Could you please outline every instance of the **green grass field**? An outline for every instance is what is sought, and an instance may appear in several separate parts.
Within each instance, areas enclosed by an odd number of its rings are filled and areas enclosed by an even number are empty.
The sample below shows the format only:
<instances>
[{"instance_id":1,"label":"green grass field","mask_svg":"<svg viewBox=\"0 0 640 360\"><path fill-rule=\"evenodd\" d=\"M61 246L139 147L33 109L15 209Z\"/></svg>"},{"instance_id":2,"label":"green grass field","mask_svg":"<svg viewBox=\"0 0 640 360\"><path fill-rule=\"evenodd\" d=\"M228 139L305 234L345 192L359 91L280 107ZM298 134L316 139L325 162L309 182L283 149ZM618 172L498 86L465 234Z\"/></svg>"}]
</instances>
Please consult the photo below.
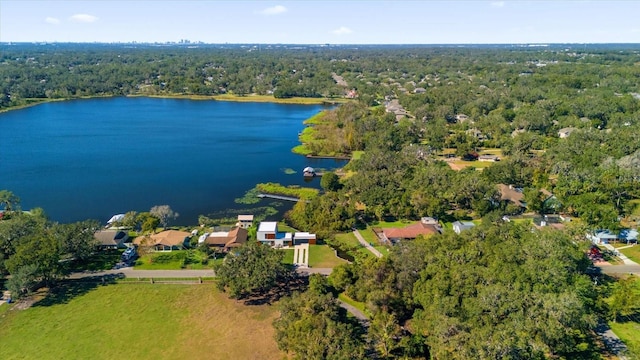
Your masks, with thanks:
<instances>
[{"instance_id":1,"label":"green grass field","mask_svg":"<svg viewBox=\"0 0 640 360\"><path fill-rule=\"evenodd\" d=\"M317 268L332 268L341 264L347 263L347 261L336 256L335 252L332 248L327 245L309 245L309 266Z\"/></svg>"},{"instance_id":2,"label":"green grass field","mask_svg":"<svg viewBox=\"0 0 640 360\"><path fill-rule=\"evenodd\" d=\"M134 269L139 270L170 270L191 269L195 270L200 269L208 269L213 267L213 261L208 261L207 264L202 264L202 260L206 258L206 254L196 250L191 250L191 261L184 262L184 260L188 255L189 250L175 250L171 252L158 252L146 254L137 259L134 266Z\"/></svg>"},{"instance_id":3,"label":"green grass field","mask_svg":"<svg viewBox=\"0 0 640 360\"><path fill-rule=\"evenodd\" d=\"M267 305L249 306L229 299L209 284L194 285L119 284L94 287L68 289L72 293L78 293L63 301L46 299L26 310L11 309L0 313L0 358L5 359L228 359L281 359L287 357L277 348L271 323L277 315L276 307Z\"/></svg>"},{"instance_id":4,"label":"green grass field","mask_svg":"<svg viewBox=\"0 0 640 360\"><path fill-rule=\"evenodd\" d=\"M284 252L284 257L282 262L285 264L291 265L293 264L294 250L292 249L283 249L279 250Z\"/></svg>"},{"instance_id":5,"label":"green grass field","mask_svg":"<svg viewBox=\"0 0 640 360\"><path fill-rule=\"evenodd\" d=\"M350 247L356 248L355 254L350 254L355 257L355 256L374 257L374 255L364 247L360 244L353 234L354 233L348 232L350 233L343 233L335 235L336 240L345 244Z\"/></svg>"},{"instance_id":6,"label":"green grass field","mask_svg":"<svg viewBox=\"0 0 640 360\"><path fill-rule=\"evenodd\" d=\"M637 262L635 263L640 263L640 245L636 245L629 248L624 249L620 250L619 251L633 261Z\"/></svg>"}]
</instances>

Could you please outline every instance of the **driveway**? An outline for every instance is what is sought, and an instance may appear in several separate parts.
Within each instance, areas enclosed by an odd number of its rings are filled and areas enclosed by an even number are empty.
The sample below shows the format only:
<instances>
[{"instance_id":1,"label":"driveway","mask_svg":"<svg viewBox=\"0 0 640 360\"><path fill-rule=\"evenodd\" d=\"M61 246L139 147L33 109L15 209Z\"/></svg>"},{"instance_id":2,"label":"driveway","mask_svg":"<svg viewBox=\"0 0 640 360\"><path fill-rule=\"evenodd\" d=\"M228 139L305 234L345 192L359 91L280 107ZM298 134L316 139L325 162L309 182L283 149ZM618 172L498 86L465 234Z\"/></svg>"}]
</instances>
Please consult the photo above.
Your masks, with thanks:
<instances>
[{"instance_id":1,"label":"driveway","mask_svg":"<svg viewBox=\"0 0 640 360\"><path fill-rule=\"evenodd\" d=\"M364 239L357 229L356 228L353 232L356 237L360 243L362 245L368 250L376 256L376 257L381 258L383 255L376 249Z\"/></svg>"}]
</instances>

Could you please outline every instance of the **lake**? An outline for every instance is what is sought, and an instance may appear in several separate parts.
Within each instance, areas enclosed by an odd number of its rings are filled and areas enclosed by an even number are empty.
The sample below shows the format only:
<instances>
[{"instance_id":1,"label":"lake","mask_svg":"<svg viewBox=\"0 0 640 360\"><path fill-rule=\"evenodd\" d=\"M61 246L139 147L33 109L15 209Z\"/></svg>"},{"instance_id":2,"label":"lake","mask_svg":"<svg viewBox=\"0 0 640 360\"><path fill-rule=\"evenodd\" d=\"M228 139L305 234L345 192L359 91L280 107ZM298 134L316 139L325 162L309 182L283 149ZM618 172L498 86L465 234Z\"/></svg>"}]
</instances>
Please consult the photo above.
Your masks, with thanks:
<instances>
[{"instance_id":1,"label":"lake","mask_svg":"<svg viewBox=\"0 0 640 360\"><path fill-rule=\"evenodd\" d=\"M198 215L225 214L233 217L239 211L269 204L268 199L254 205L242 205L233 201L260 182L277 182L288 185L319 186L318 179L306 184L301 173L304 167L331 169L343 166L346 162L328 159L310 159L290 152L298 142L298 133L304 128L303 121L322 110L323 106L147 98L105 98L48 103L0 114L0 189L8 189L21 198L22 209L42 207L51 220L66 222L93 219L106 222L112 215L129 211L148 211L152 206L167 204L181 215L170 224L182 225L197 224ZM291 204L277 204L280 211L278 218Z\"/></svg>"}]
</instances>

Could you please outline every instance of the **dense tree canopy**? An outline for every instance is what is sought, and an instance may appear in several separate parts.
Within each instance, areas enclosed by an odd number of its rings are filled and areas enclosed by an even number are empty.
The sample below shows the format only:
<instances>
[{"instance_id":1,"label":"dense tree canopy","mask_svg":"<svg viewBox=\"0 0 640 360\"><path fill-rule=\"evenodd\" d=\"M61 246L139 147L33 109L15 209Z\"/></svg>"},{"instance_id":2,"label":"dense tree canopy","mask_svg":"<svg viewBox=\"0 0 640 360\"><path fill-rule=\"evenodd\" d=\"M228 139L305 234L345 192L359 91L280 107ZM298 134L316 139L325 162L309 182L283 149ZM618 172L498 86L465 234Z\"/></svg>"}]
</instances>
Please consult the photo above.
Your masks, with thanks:
<instances>
[{"instance_id":1,"label":"dense tree canopy","mask_svg":"<svg viewBox=\"0 0 640 360\"><path fill-rule=\"evenodd\" d=\"M240 299L253 295L259 295L270 290L277 285L278 281L286 279L290 276L290 270L282 262L283 252L274 249L264 245L256 241L250 241L225 257L223 262L215 268L217 280L217 285L220 290L229 292L230 297Z\"/></svg>"}]
</instances>

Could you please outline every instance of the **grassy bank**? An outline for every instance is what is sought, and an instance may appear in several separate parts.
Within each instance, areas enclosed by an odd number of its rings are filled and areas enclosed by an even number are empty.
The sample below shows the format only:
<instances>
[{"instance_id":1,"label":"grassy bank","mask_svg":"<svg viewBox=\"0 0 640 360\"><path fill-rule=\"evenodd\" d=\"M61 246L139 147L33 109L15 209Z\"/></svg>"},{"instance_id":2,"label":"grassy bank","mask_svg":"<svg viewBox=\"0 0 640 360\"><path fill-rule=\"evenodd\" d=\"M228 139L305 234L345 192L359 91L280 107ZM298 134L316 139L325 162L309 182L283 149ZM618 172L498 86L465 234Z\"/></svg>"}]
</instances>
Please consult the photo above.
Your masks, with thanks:
<instances>
[{"instance_id":1,"label":"grassy bank","mask_svg":"<svg viewBox=\"0 0 640 360\"><path fill-rule=\"evenodd\" d=\"M54 298L48 298L26 310L7 310L0 317L0 358L7 359L195 359L282 359L285 355L278 350L271 323L278 313L273 305L246 306L221 294L211 285L175 285L119 284L91 288L80 285L66 289L66 293Z\"/></svg>"},{"instance_id":2,"label":"grassy bank","mask_svg":"<svg viewBox=\"0 0 640 360\"><path fill-rule=\"evenodd\" d=\"M259 192L268 194L279 195L294 197L301 199L312 199L318 196L320 190L312 188L306 188L292 185L288 186L285 186L278 183L261 183L256 185L256 188Z\"/></svg>"}]
</instances>

